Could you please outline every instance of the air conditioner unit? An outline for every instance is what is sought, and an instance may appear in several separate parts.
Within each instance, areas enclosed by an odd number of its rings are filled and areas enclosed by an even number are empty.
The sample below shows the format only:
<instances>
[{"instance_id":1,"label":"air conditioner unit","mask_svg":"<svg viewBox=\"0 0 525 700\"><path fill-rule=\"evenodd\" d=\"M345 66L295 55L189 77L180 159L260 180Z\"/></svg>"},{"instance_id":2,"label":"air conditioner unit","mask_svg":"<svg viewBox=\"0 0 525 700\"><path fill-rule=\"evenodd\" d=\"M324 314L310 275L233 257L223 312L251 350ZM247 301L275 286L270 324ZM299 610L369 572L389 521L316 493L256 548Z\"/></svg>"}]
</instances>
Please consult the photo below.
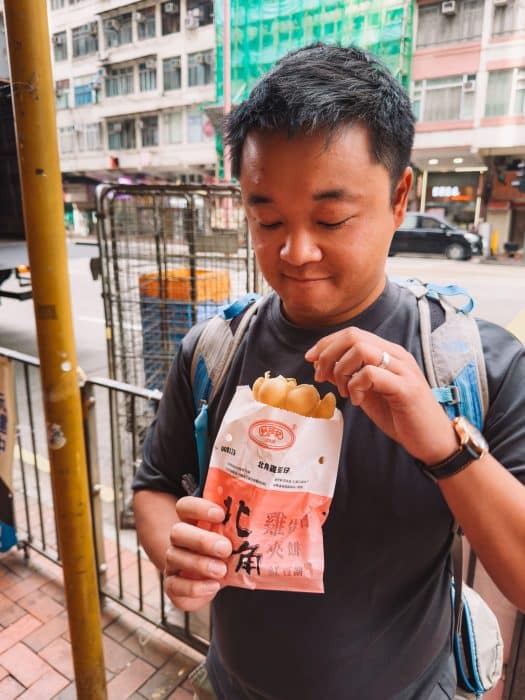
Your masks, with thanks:
<instances>
[{"instance_id":1,"label":"air conditioner unit","mask_svg":"<svg viewBox=\"0 0 525 700\"><path fill-rule=\"evenodd\" d=\"M157 65L156 59L154 58L150 58L145 60L145 68L151 70L156 69Z\"/></svg>"},{"instance_id":2,"label":"air conditioner unit","mask_svg":"<svg viewBox=\"0 0 525 700\"><path fill-rule=\"evenodd\" d=\"M98 78L92 82L91 85L92 89L97 91L101 89L102 85L102 79L100 78Z\"/></svg>"},{"instance_id":3,"label":"air conditioner unit","mask_svg":"<svg viewBox=\"0 0 525 700\"><path fill-rule=\"evenodd\" d=\"M120 31L120 23L118 20L114 19L110 19L109 21L108 19L107 26L106 24L107 29L117 32Z\"/></svg>"},{"instance_id":4,"label":"air conditioner unit","mask_svg":"<svg viewBox=\"0 0 525 700\"><path fill-rule=\"evenodd\" d=\"M474 80L468 80L463 83L463 91L464 93L468 93L475 92L476 88L476 81Z\"/></svg>"},{"instance_id":5,"label":"air conditioner unit","mask_svg":"<svg viewBox=\"0 0 525 700\"><path fill-rule=\"evenodd\" d=\"M135 12L135 19L137 23L142 23L146 22L146 15L142 12L139 11Z\"/></svg>"},{"instance_id":6,"label":"air conditioner unit","mask_svg":"<svg viewBox=\"0 0 525 700\"><path fill-rule=\"evenodd\" d=\"M60 35L54 35L53 38L53 44L56 46L62 46L64 43L64 39L66 38Z\"/></svg>"},{"instance_id":7,"label":"air conditioner unit","mask_svg":"<svg viewBox=\"0 0 525 700\"><path fill-rule=\"evenodd\" d=\"M493 3L495 7L503 7L507 5L508 4L508 0L493 0Z\"/></svg>"},{"instance_id":8,"label":"air conditioner unit","mask_svg":"<svg viewBox=\"0 0 525 700\"><path fill-rule=\"evenodd\" d=\"M200 25L199 18L191 14L187 14L185 20L185 25L186 29L190 30L194 30L199 28Z\"/></svg>"},{"instance_id":9,"label":"air conditioner unit","mask_svg":"<svg viewBox=\"0 0 525 700\"><path fill-rule=\"evenodd\" d=\"M90 36L95 37L99 36L98 35L98 26L96 23L92 23L89 30Z\"/></svg>"},{"instance_id":10,"label":"air conditioner unit","mask_svg":"<svg viewBox=\"0 0 525 700\"><path fill-rule=\"evenodd\" d=\"M56 98L60 98L64 93L64 89L60 87L56 87L55 90L55 94Z\"/></svg>"},{"instance_id":11,"label":"air conditioner unit","mask_svg":"<svg viewBox=\"0 0 525 700\"><path fill-rule=\"evenodd\" d=\"M173 14L177 13L178 9L177 4L176 2L166 2L163 7L164 12L167 14Z\"/></svg>"},{"instance_id":12,"label":"air conditioner unit","mask_svg":"<svg viewBox=\"0 0 525 700\"><path fill-rule=\"evenodd\" d=\"M203 54L197 54L196 58L196 62L199 64L208 64L209 62L209 58L207 55Z\"/></svg>"},{"instance_id":13,"label":"air conditioner unit","mask_svg":"<svg viewBox=\"0 0 525 700\"><path fill-rule=\"evenodd\" d=\"M109 60L109 55L107 52L99 51L97 53L97 60L102 63L107 63L110 59Z\"/></svg>"},{"instance_id":14,"label":"air conditioner unit","mask_svg":"<svg viewBox=\"0 0 525 700\"><path fill-rule=\"evenodd\" d=\"M122 132L122 124L119 122L117 122L112 124L112 129L114 133L118 133Z\"/></svg>"},{"instance_id":15,"label":"air conditioner unit","mask_svg":"<svg viewBox=\"0 0 525 700\"><path fill-rule=\"evenodd\" d=\"M144 129L145 125L143 120L142 119L138 119L137 122L137 126L140 130Z\"/></svg>"},{"instance_id":16,"label":"air conditioner unit","mask_svg":"<svg viewBox=\"0 0 525 700\"><path fill-rule=\"evenodd\" d=\"M104 77L107 77L108 73L108 70L106 66L103 66L97 70L97 74L99 78L100 79Z\"/></svg>"},{"instance_id":17,"label":"air conditioner unit","mask_svg":"<svg viewBox=\"0 0 525 700\"><path fill-rule=\"evenodd\" d=\"M455 15L456 13L456 0L444 0L441 4L441 10L442 14L447 15Z\"/></svg>"}]
</instances>

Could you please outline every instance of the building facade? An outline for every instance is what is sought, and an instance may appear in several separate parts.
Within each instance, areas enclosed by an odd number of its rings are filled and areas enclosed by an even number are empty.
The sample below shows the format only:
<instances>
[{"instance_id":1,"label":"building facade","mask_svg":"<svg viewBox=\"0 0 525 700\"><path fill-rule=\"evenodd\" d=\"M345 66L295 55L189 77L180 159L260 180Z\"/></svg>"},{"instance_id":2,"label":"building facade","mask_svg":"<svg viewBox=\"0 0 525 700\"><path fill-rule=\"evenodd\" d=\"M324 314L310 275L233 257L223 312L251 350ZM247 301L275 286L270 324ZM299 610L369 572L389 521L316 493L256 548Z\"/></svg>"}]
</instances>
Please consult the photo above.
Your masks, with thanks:
<instances>
[{"instance_id":1,"label":"building facade","mask_svg":"<svg viewBox=\"0 0 525 700\"><path fill-rule=\"evenodd\" d=\"M94 186L98 181L149 182L168 180L172 182L205 182L216 175L216 156L213 127L201 106L215 100L215 30L213 22L213 0L138 0L48 0L48 10L56 101L57 123L67 220L76 233L88 233L93 227Z\"/></svg>"},{"instance_id":2,"label":"building facade","mask_svg":"<svg viewBox=\"0 0 525 700\"><path fill-rule=\"evenodd\" d=\"M525 234L525 195L518 186L522 163L525 159L525 0L419 0L415 17L415 45L412 67L412 99L418 122L413 159L420 172L418 186L420 209L440 212L461 226L476 226L483 221L490 222L493 231L497 231L500 248L506 241L522 246Z\"/></svg>"}]
</instances>

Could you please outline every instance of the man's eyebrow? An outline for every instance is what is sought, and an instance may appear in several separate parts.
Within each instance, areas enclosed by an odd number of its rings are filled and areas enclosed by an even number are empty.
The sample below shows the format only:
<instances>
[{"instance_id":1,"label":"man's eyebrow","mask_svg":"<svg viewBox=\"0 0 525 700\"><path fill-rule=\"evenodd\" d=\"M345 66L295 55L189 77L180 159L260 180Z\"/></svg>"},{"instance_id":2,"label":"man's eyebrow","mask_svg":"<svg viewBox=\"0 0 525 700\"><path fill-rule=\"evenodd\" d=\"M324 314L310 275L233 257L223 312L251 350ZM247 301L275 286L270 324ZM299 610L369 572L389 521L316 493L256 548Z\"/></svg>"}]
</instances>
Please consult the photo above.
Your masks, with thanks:
<instances>
[{"instance_id":1,"label":"man's eyebrow","mask_svg":"<svg viewBox=\"0 0 525 700\"><path fill-rule=\"evenodd\" d=\"M264 195L254 194L250 194L247 200L249 205L268 204L274 201L269 197Z\"/></svg>"},{"instance_id":2,"label":"man's eyebrow","mask_svg":"<svg viewBox=\"0 0 525 700\"><path fill-rule=\"evenodd\" d=\"M311 196L314 201L332 200L347 201L354 200L359 197L342 188L334 189L316 192ZM272 198L268 196L260 194L250 194L247 199L248 204L251 205L272 204L273 202Z\"/></svg>"},{"instance_id":3,"label":"man's eyebrow","mask_svg":"<svg viewBox=\"0 0 525 700\"><path fill-rule=\"evenodd\" d=\"M316 201L329 200L329 199L350 201L356 199L356 195L352 194L346 190L341 188L322 191L312 194L312 199Z\"/></svg>"}]
</instances>

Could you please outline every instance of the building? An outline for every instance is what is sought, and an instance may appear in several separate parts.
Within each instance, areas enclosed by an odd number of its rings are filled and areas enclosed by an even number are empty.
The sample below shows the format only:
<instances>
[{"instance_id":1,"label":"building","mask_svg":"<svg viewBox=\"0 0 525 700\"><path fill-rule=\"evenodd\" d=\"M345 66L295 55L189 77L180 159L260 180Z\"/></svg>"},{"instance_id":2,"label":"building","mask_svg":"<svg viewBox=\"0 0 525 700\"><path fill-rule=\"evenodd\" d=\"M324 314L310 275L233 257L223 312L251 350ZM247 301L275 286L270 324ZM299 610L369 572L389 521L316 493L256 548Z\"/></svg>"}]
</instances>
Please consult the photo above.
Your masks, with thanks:
<instances>
[{"instance_id":1,"label":"building","mask_svg":"<svg viewBox=\"0 0 525 700\"><path fill-rule=\"evenodd\" d=\"M412 66L412 98L418 121L413 159L419 170L418 188L421 210L439 210L461 226L475 226L486 220L498 234L500 248L506 241L522 246L525 234L525 195L519 188L520 163L525 161L525 0L419 0L415 17L415 47Z\"/></svg>"},{"instance_id":2,"label":"building","mask_svg":"<svg viewBox=\"0 0 525 700\"><path fill-rule=\"evenodd\" d=\"M94 185L103 180L130 182L203 182L216 175L216 156L213 127L201 106L215 100L215 30L213 22L213 0L137 0L47 0L56 98L57 123L67 222L78 233L88 233L93 227Z\"/></svg>"},{"instance_id":3,"label":"building","mask_svg":"<svg viewBox=\"0 0 525 700\"><path fill-rule=\"evenodd\" d=\"M231 98L234 105L246 98L258 78L272 67L275 62L287 52L317 41L330 43L355 44L380 56L405 87L409 87L411 61L413 0L285 0L230 0L231 53ZM222 71L224 18L222 0L217 0L216 6L217 50L217 104L207 111L217 127L222 112L224 88ZM222 144L219 136L217 142L218 158L222 160Z\"/></svg>"}]
</instances>

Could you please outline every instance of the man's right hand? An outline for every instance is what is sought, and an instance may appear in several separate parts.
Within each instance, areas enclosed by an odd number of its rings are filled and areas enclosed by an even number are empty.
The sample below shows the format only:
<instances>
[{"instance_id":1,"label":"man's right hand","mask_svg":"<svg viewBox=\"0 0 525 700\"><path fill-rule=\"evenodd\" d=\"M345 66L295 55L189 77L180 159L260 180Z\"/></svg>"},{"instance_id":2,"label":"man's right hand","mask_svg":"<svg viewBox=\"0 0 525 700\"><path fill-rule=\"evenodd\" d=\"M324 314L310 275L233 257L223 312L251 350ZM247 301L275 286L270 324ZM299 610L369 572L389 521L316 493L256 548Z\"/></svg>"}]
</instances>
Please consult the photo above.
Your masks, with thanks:
<instances>
[{"instance_id":1,"label":"man's right hand","mask_svg":"<svg viewBox=\"0 0 525 700\"><path fill-rule=\"evenodd\" d=\"M226 574L227 569L225 561L232 553L232 546L229 539L215 532L205 530L197 525L200 520L214 524L223 523L225 516L225 511L210 500L190 496L178 499L176 505L177 514L180 520L172 526L170 534L170 545L166 551L164 587L165 592L176 607L185 611L193 611L202 607L213 599L221 587L221 580Z\"/></svg>"}]
</instances>

